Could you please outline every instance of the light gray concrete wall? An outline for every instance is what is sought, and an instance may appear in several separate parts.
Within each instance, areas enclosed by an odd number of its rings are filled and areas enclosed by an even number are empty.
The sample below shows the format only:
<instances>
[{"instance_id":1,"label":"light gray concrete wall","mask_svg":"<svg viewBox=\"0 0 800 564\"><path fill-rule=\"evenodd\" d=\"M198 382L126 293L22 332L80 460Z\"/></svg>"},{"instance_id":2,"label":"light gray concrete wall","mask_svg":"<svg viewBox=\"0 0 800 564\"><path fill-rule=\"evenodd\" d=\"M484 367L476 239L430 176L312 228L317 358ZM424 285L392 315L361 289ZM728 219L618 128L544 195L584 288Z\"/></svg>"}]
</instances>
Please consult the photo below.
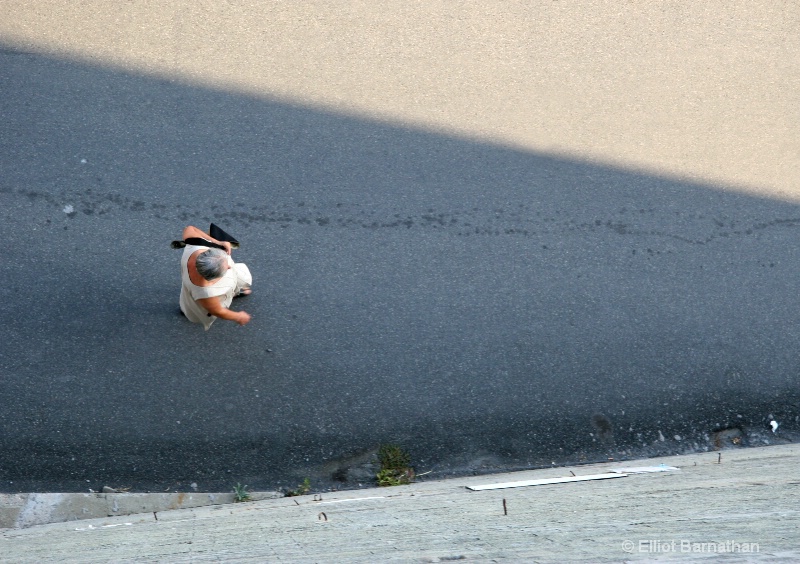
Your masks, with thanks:
<instances>
[{"instance_id":1,"label":"light gray concrete wall","mask_svg":"<svg viewBox=\"0 0 800 564\"><path fill-rule=\"evenodd\" d=\"M432 562L454 560L488 562L500 560L550 562L707 561L710 556L726 562L788 562L800 559L800 495L795 478L800 452L796 444L766 448L726 450L722 452L418 483L406 486L324 494L164 512L155 519L151 513L0 531L1 557L17 563L51 561L100 563L146 561L193 562L219 561L252 562ZM632 474L619 479L474 492L464 488L469 485L599 473L623 467L663 464L680 469L656 474Z\"/></svg>"}]
</instances>

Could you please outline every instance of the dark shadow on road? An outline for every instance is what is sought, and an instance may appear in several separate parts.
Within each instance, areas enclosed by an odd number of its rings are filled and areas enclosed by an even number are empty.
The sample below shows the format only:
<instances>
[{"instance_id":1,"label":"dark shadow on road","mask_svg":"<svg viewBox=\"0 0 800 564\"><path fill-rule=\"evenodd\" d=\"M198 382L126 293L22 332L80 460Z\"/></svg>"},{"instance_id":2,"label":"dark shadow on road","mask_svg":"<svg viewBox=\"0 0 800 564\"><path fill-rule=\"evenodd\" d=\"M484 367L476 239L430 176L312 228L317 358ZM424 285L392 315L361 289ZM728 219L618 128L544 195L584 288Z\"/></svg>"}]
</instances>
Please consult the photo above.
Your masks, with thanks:
<instances>
[{"instance_id":1,"label":"dark shadow on road","mask_svg":"<svg viewBox=\"0 0 800 564\"><path fill-rule=\"evenodd\" d=\"M742 428L739 444L789 441L798 428L798 280L797 237L800 213L796 206L705 186L538 154L23 52L8 47L1 51L0 232L4 245L0 308L4 332L0 370L0 491L71 490L127 485L142 489L227 489L238 481L260 489L294 485L308 475L321 487L345 475L351 456L387 441L407 447L419 472L434 469L433 476L692 451L719 447L715 429ZM245 329L219 321L206 333L177 315L179 253L167 246L187 223L204 227L214 220L243 241L237 258L251 266L256 293L240 303L254 319Z\"/></svg>"}]
</instances>

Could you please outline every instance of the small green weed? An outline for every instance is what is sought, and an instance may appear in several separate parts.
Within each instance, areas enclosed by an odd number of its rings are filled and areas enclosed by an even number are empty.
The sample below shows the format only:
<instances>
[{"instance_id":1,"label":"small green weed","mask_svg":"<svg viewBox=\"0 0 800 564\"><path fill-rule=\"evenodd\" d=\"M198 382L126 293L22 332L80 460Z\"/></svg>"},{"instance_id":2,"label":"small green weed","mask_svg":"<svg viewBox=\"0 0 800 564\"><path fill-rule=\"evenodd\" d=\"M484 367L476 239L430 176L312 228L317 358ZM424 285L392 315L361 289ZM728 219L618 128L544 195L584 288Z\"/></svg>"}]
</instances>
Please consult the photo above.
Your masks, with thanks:
<instances>
[{"instance_id":1,"label":"small green weed","mask_svg":"<svg viewBox=\"0 0 800 564\"><path fill-rule=\"evenodd\" d=\"M311 488L311 486L309 478L305 478L302 484L299 484L296 489L287 491L284 497L302 496L309 492Z\"/></svg>"},{"instance_id":2,"label":"small green weed","mask_svg":"<svg viewBox=\"0 0 800 564\"><path fill-rule=\"evenodd\" d=\"M403 470L391 469L385 469L378 472L376 476L376 479L379 486L397 486L411 483L415 475L413 468L407 468Z\"/></svg>"},{"instance_id":3,"label":"small green weed","mask_svg":"<svg viewBox=\"0 0 800 564\"><path fill-rule=\"evenodd\" d=\"M414 469L411 466L410 454L397 445L389 444L379 446L378 457L380 462L381 468L375 477L379 486L395 486L411 483L415 475Z\"/></svg>"},{"instance_id":4,"label":"small green weed","mask_svg":"<svg viewBox=\"0 0 800 564\"><path fill-rule=\"evenodd\" d=\"M233 487L234 495L234 502L245 502L250 500L250 494L247 490L248 485L242 485L238 483Z\"/></svg>"}]
</instances>

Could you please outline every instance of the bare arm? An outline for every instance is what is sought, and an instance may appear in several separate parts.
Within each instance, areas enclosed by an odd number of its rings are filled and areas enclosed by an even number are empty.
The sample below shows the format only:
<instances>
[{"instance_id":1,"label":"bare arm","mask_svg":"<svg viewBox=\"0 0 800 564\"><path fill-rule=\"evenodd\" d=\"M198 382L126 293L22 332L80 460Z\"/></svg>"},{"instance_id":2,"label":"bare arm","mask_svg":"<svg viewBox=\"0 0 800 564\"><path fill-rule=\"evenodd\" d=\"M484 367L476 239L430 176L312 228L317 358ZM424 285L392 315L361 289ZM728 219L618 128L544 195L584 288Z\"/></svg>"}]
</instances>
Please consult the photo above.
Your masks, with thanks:
<instances>
[{"instance_id":1,"label":"bare arm","mask_svg":"<svg viewBox=\"0 0 800 564\"><path fill-rule=\"evenodd\" d=\"M192 226L188 226L183 230L182 239L184 240L195 237L199 237L220 245L224 247L228 255L230 255L232 248L230 242L224 241L219 241L213 238L208 234L196 227Z\"/></svg>"},{"instance_id":2,"label":"bare arm","mask_svg":"<svg viewBox=\"0 0 800 564\"><path fill-rule=\"evenodd\" d=\"M199 299L195 300L212 315L219 318L233 321L243 326L251 320L251 316L244 311L236 312L222 306L219 297L212 297Z\"/></svg>"}]
</instances>

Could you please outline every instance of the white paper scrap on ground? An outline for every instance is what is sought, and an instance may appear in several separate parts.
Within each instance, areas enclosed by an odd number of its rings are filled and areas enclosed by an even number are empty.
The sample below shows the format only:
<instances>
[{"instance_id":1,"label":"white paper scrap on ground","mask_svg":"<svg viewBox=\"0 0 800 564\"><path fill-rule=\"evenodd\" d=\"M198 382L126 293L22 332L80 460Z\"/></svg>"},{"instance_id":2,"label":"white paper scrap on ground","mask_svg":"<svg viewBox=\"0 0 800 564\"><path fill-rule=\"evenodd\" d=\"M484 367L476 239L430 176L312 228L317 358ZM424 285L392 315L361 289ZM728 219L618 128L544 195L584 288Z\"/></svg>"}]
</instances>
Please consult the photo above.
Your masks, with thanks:
<instances>
[{"instance_id":1,"label":"white paper scrap on ground","mask_svg":"<svg viewBox=\"0 0 800 564\"><path fill-rule=\"evenodd\" d=\"M664 464L659 464L661 465L655 466L629 467L610 470L611 472L615 472L629 474L645 473L662 472L679 470L679 468L672 466L668 466Z\"/></svg>"},{"instance_id":2,"label":"white paper scrap on ground","mask_svg":"<svg viewBox=\"0 0 800 564\"><path fill-rule=\"evenodd\" d=\"M350 498L344 499L335 500L327 501L321 501L315 503L319 505L339 503L352 502L380 499L386 499L386 496L371 496L369 497Z\"/></svg>"},{"instance_id":3,"label":"white paper scrap on ground","mask_svg":"<svg viewBox=\"0 0 800 564\"><path fill-rule=\"evenodd\" d=\"M475 486L465 486L470 490L476 491L498 489L543 485L564 483L618 478L625 477L627 474L617 473L606 473L600 474L554 478L539 479L523 481L481 485Z\"/></svg>"}]
</instances>

